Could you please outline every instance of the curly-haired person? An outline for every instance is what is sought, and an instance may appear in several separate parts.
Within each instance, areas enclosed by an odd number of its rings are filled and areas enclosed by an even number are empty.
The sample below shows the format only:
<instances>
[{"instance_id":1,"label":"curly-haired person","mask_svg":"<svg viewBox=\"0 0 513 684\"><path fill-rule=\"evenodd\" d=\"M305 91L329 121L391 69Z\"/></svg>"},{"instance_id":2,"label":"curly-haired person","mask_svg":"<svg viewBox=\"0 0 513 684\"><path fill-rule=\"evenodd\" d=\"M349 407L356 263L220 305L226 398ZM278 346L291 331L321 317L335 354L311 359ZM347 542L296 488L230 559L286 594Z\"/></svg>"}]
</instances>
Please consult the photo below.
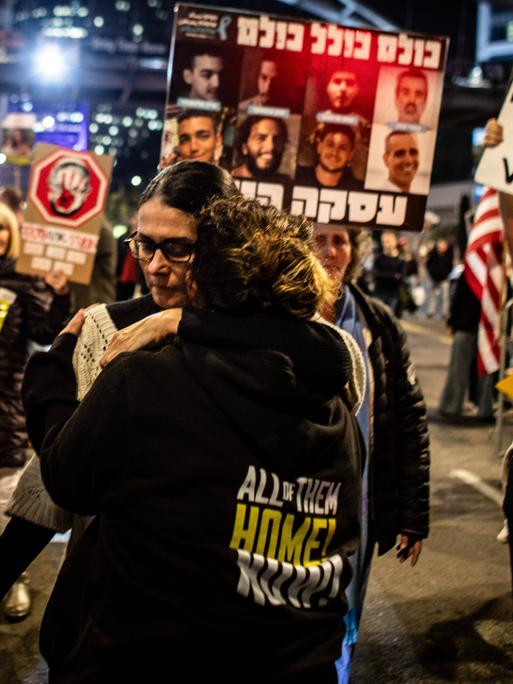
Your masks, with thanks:
<instances>
[{"instance_id":1,"label":"curly-haired person","mask_svg":"<svg viewBox=\"0 0 513 684\"><path fill-rule=\"evenodd\" d=\"M79 313L64 330L50 352L34 355L27 369L24 390L31 439L40 456L43 479L53 499L66 509L95 517L63 565L44 618L41 643L53 683L157 680L163 670L194 682L213 677L224 682L337 682L334 661L340 651L345 608L344 588L352 575L346 556L358 546L360 436L344 389L352 373L350 354L339 332L311 319L319 309L333 305L337 290L312 251L310 224L238 196L214 200L195 220L196 234L190 260L190 289L196 305L184 308L175 339L158 350L124 354L108 365L78 406L71 358L83 317Z\"/></svg>"}]
</instances>

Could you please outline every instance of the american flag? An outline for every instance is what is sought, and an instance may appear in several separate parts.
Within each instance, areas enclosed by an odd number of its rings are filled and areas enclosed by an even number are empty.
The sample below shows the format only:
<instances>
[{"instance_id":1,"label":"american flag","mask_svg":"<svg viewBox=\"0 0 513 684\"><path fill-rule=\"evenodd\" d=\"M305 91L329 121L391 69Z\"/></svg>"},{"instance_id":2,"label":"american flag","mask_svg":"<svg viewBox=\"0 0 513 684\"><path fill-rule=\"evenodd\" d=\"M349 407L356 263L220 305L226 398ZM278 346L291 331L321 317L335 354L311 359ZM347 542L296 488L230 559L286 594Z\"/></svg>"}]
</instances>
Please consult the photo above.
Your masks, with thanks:
<instances>
[{"instance_id":1,"label":"american flag","mask_svg":"<svg viewBox=\"0 0 513 684\"><path fill-rule=\"evenodd\" d=\"M481 303L481 314L478 335L478 371L481 376L498 371L500 364L500 322L504 283L504 273L502 264L503 248L503 226L499 210L498 192L486 187L475 213L474 221L470 232L464 260L465 276L470 287Z\"/></svg>"}]
</instances>

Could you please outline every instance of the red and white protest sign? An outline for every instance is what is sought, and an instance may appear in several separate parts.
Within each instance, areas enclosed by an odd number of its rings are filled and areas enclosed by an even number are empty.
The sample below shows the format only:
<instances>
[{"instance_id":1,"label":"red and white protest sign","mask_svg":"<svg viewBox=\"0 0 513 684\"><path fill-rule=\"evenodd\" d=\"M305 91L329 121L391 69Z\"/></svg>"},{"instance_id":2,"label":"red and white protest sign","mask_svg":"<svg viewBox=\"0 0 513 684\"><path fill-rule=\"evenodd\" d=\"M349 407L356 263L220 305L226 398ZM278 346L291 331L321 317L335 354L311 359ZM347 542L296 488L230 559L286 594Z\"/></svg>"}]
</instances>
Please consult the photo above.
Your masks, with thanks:
<instances>
[{"instance_id":1,"label":"red and white protest sign","mask_svg":"<svg viewBox=\"0 0 513 684\"><path fill-rule=\"evenodd\" d=\"M19 272L44 274L54 270L62 270L73 282L88 283L90 279L108 192L112 167L112 157L100 156L87 152L81 152L46 144L40 144L35 148L28 193L28 204L22 231L22 245L21 254L16 267Z\"/></svg>"}]
</instances>

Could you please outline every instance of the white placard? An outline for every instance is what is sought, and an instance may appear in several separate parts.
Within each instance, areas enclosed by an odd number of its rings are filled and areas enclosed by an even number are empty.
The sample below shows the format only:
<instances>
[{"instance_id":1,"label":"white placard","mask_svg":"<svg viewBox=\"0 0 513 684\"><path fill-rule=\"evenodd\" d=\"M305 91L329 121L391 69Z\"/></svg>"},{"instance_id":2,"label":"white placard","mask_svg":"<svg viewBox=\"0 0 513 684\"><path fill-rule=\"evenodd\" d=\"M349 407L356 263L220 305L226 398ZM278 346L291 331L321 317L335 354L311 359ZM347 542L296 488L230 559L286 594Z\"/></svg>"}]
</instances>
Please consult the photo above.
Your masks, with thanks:
<instances>
[{"instance_id":1,"label":"white placard","mask_svg":"<svg viewBox=\"0 0 513 684\"><path fill-rule=\"evenodd\" d=\"M498 118L503 128L503 142L493 148L488 148L484 150L475 175L475 181L484 185L509 194L513 194L513 79Z\"/></svg>"}]
</instances>

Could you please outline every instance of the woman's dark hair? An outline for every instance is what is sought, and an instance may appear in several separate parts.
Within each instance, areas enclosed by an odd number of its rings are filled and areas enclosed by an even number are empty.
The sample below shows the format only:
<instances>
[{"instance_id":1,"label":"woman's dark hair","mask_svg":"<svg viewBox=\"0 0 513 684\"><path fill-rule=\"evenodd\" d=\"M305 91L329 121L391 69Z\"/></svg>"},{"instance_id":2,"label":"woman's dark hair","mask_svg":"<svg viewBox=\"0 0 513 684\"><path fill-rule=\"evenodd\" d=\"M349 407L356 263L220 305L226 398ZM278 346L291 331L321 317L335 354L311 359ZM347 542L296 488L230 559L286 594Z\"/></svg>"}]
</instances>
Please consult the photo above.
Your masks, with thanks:
<instances>
[{"instance_id":1,"label":"woman's dark hair","mask_svg":"<svg viewBox=\"0 0 513 684\"><path fill-rule=\"evenodd\" d=\"M205 162L185 160L165 168L154 177L140 196L138 207L155 198L159 199L164 205L178 209L196 217L208 201L214 197L227 197L238 193L237 189L231 175L220 167L210 163Z\"/></svg>"},{"instance_id":2,"label":"woman's dark hair","mask_svg":"<svg viewBox=\"0 0 513 684\"><path fill-rule=\"evenodd\" d=\"M214 200L207 205L197 219L198 236L192 270L203 306L241 312L267 308L301 319L310 319L317 310L334 303L340 287L331 280L315 255L312 246L312 223L304 217L294 216L238 195Z\"/></svg>"}]
</instances>

